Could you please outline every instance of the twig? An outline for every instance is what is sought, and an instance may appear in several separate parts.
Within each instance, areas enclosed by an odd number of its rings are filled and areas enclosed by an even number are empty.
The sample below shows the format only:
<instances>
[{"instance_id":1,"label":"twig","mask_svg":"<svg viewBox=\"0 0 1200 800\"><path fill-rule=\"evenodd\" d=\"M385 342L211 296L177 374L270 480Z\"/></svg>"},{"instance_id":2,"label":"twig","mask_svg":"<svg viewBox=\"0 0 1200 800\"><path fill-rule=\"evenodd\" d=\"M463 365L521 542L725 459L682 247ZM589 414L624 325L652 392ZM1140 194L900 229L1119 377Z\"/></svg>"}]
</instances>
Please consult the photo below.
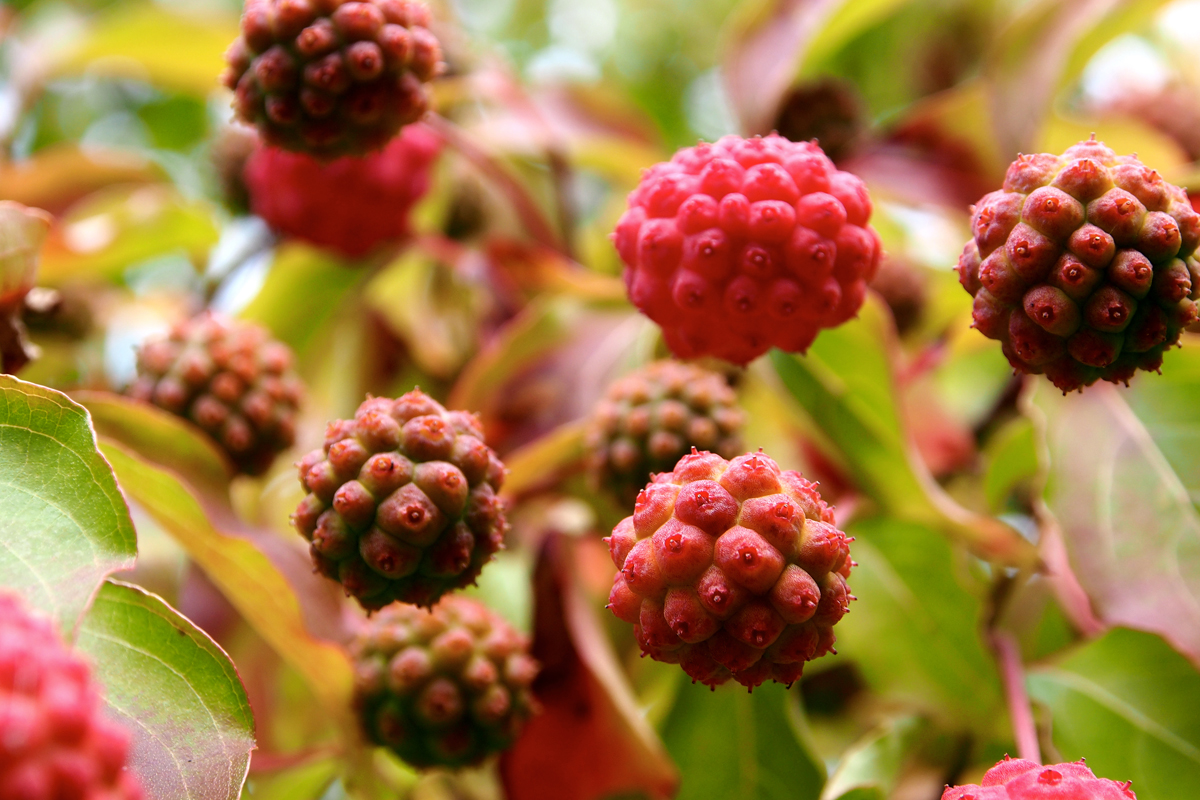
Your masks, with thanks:
<instances>
[{"instance_id":1,"label":"twig","mask_svg":"<svg viewBox=\"0 0 1200 800\"><path fill-rule=\"evenodd\" d=\"M549 149L547 155L554 187L555 202L559 228L562 233L564 255L573 260L575 259L575 250L576 205L572 193L573 176L570 162L561 150L556 146Z\"/></svg>"},{"instance_id":2,"label":"twig","mask_svg":"<svg viewBox=\"0 0 1200 800\"><path fill-rule=\"evenodd\" d=\"M1018 644L1011 633L994 628L990 633L990 641L996 655L1001 674L1009 712L1012 722L1019 757L1041 764L1041 756L1037 731L1024 681L1024 671Z\"/></svg>"},{"instance_id":3,"label":"twig","mask_svg":"<svg viewBox=\"0 0 1200 800\"><path fill-rule=\"evenodd\" d=\"M459 127L445 117L431 113L424 118L424 122L448 145L456 150L495 183L513 205L514 209L530 236L540 243L566 255L563 243L529 192L489 153L479 146Z\"/></svg>"}]
</instances>

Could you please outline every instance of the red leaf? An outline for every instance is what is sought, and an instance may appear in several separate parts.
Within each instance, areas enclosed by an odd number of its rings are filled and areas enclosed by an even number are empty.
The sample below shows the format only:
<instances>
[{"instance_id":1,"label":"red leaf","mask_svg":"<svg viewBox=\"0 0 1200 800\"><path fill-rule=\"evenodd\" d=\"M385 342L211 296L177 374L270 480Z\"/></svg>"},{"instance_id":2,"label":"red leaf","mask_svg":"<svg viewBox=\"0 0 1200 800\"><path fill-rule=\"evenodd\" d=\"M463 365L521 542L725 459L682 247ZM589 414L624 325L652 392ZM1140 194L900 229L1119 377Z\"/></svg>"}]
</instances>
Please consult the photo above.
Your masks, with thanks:
<instances>
[{"instance_id":1,"label":"red leaf","mask_svg":"<svg viewBox=\"0 0 1200 800\"><path fill-rule=\"evenodd\" d=\"M529 724L516 745L501 757L500 768L508 800L594 800L615 794L640 792L652 798L671 798L678 785L678 775L662 746L635 706L635 701L595 615L575 580L572 540L561 534L551 534L544 542L534 579L535 615L533 654L544 666L533 688L543 710Z\"/></svg>"}]
</instances>

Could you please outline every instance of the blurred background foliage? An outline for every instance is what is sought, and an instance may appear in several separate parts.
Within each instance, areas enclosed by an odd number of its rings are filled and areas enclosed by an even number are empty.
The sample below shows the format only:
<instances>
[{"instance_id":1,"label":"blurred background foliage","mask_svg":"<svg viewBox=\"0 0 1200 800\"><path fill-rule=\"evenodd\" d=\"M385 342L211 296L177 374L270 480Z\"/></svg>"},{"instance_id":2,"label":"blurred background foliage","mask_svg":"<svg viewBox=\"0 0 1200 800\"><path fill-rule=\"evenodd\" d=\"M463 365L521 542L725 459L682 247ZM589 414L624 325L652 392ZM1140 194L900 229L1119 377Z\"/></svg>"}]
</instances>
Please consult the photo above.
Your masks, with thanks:
<instances>
[{"instance_id":1,"label":"blurred background foliage","mask_svg":"<svg viewBox=\"0 0 1200 800\"><path fill-rule=\"evenodd\" d=\"M133 579L166 598L231 652L256 714L257 744L245 798L499 798L664 796L680 775L680 798L936 799L945 783L972 781L1014 745L993 650L997 634L1018 641L1047 760L1086 758L1099 775L1132 780L1141 800L1190 799L1200 778L1200 622L1192 617L1200 591L1199 334L1167 357L1163 375L1060 399L1046 383L1016 380L997 346L970 329L970 300L950 271L968 234L968 204L997 186L1018 151L1060 150L1091 133L1200 194L1200 4L1198 0L462 0L432 4L450 69L434 86L436 110L459 125L464 141L446 149L409 241L356 263L276 235L246 211L228 93L216 87L224 48L236 37L240 3L228 0L11 0L0 7L0 195L56 215L25 321L41 354L21 378L74 393L88 406L135 515L140 556ZM888 257L859 320L823 335L805 359L776 353L730 376L750 417L747 443L818 479L855 536L854 611L838 627L840 655L816 662L798 687L710 693L688 684L679 669L638 658L629 627L600 613L613 574L599 537L626 512L589 491L579 472L580 422L611 379L665 352L655 329L627 305L608 236L643 168L700 139L774 131L821 142L840 165L868 181ZM483 415L490 441L510 464L511 549L485 571L477 593L527 631L534 607L569 609L537 635L569 640L580 656L570 684L602 709L578 723L576 742L625 766L575 795L545 789L589 769L564 755L563 775L523 778L516 755L506 768L419 777L386 755L362 752L337 712L349 669L333 647L354 614L322 585L284 569L302 545L287 520L301 494L289 463L320 442L326 419L349 416L367 392L392 396L415 386ZM173 463L164 452L202 450L184 430L157 430L139 447L128 432L144 413L83 390L120 390L134 374L133 345L206 305L262 323L296 349L309 392L296 447L268 475L207 493L203 458ZM239 583L270 576L307 611L286 625ZM1116 477L1131 487L1114 517L1111 494L1066 491ZM197 504L198 516L181 521L164 497ZM336 622L314 627L311 605ZM563 746L534 738L523 747Z\"/></svg>"}]
</instances>

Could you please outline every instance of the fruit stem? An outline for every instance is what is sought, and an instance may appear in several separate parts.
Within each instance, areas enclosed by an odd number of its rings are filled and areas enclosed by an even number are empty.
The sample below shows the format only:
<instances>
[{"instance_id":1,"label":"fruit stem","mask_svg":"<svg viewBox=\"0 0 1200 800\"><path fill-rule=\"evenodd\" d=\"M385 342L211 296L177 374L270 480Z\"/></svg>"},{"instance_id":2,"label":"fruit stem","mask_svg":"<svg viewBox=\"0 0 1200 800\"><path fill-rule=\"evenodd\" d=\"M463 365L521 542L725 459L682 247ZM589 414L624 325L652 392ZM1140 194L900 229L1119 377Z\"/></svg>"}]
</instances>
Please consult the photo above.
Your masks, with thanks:
<instances>
[{"instance_id":1,"label":"fruit stem","mask_svg":"<svg viewBox=\"0 0 1200 800\"><path fill-rule=\"evenodd\" d=\"M1009 712L1012 722L1019 758L1041 764L1041 758L1037 730L1024 680L1024 673L1019 645L1011 634L1004 630L994 629L990 631L990 639L1000 670Z\"/></svg>"},{"instance_id":2,"label":"fruit stem","mask_svg":"<svg viewBox=\"0 0 1200 800\"><path fill-rule=\"evenodd\" d=\"M431 112L423 118L423 122L440 137L445 144L455 149L492 181L510 201L530 236L541 244L569 257L560 238L555 234L551 225L533 197L521 183L517 180L502 166L497 158L474 142L466 131L445 117Z\"/></svg>"}]
</instances>

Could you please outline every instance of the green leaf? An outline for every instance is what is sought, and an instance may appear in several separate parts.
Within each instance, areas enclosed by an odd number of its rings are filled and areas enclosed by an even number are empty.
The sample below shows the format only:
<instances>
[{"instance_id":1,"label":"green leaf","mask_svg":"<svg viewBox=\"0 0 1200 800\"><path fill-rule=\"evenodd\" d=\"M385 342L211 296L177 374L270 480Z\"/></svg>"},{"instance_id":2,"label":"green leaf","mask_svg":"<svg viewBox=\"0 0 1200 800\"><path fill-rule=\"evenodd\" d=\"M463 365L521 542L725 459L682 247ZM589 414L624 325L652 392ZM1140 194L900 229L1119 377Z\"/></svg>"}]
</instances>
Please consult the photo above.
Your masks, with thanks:
<instances>
[{"instance_id":1,"label":"green leaf","mask_svg":"<svg viewBox=\"0 0 1200 800\"><path fill-rule=\"evenodd\" d=\"M46 212L9 201L0 201L0 308L8 305L33 286L42 245L50 228L51 218Z\"/></svg>"},{"instance_id":2,"label":"green leaf","mask_svg":"<svg viewBox=\"0 0 1200 800\"><path fill-rule=\"evenodd\" d=\"M820 800L842 800L874 798L878 800L887 800L896 784L901 772L925 737L928 725L921 717L906 716L887 720L871 731L845 753L822 793Z\"/></svg>"},{"instance_id":3,"label":"green leaf","mask_svg":"<svg viewBox=\"0 0 1200 800\"><path fill-rule=\"evenodd\" d=\"M1200 673L1158 636L1126 629L1115 629L1053 664L1034 670L1026 677L1032 697L1048 707L1052 715L1054 744L1064 759L1086 758L1089 767L1099 776L1121 781L1131 780L1139 800L1192 800L1200 783L1200 681Z\"/></svg>"},{"instance_id":4,"label":"green leaf","mask_svg":"<svg viewBox=\"0 0 1200 800\"><path fill-rule=\"evenodd\" d=\"M239 33L237 18L232 15L218 15L211 13L189 14L169 10L158 4L141 2L118 4L89 30L78 47L69 51L53 68L58 75L82 72L151 81L160 86L205 97L218 86L218 80L225 66L223 54Z\"/></svg>"},{"instance_id":5,"label":"green leaf","mask_svg":"<svg viewBox=\"0 0 1200 800\"><path fill-rule=\"evenodd\" d=\"M245 690L229 657L208 635L156 596L136 586L111 581L103 586L79 629L77 647L87 655L104 690L105 702L133 734L129 768L139 776L148 797L158 800L237 800L247 774L254 741L254 720Z\"/></svg>"},{"instance_id":6,"label":"green leaf","mask_svg":"<svg viewBox=\"0 0 1200 800\"><path fill-rule=\"evenodd\" d=\"M292 347L298 356L303 356L314 339L338 308L342 300L366 275L367 271L353 262L342 261L325 251L299 244L285 244L278 249L265 282L258 294L240 314L242 318L264 325L279 339Z\"/></svg>"},{"instance_id":7,"label":"green leaf","mask_svg":"<svg viewBox=\"0 0 1200 800\"><path fill-rule=\"evenodd\" d=\"M136 557L136 536L129 513L110 466L99 453L86 410L59 392L0 374L0 503L5 519L0 528L0 585L16 590L31 606L51 616L68 636L99 585L112 572L132 568Z\"/></svg>"},{"instance_id":8,"label":"green leaf","mask_svg":"<svg viewBox=\"0 0 1200 800\"><path fill-rule=\"evenodd\" d=\"M455 266L441 262L430 255L412 248L395 262L380 272L367 286L364 293L367 302L407 344L414 360L423 371L443 379L452 377L477 348L480 321L489 301L478 283L473 283L458 273Z\"/></svg>"},{"instance_id":9,"label":"green leaf","mask_svg":"<svg viewBox=\"0 0 1200 800\"><path fill-rule=\"evenodd\" d=\"M247 800L315 800L325 797L324 793L333 781L337 771L337 763L329 758L293 767L274 774L252 776L247 782L243 797Z\"/></svg>"},{"instance_id":10,"label":"green leaf","mask_svg":"<svg viewBox=\"0 0 1200 800\"><path fill-rule=\"evenodd\" d=\"M982 556L1016 564L1033 562L1034 549L1013 530L995 520L976 515L956 505L932 479L922 463L912 455L908 436L901 423L891 366L894 337L886 310L878 299L871 295L856 319L822 333L804 357L773 350L769 356L785 386L839 451L858 485L890 515L927 525L968 541Z\"/></svg>"},{"instance_id":11,"label":"green leaf","mask_svg":"<svg viewBox=\"0 0 1200 800\"><path fill-rule=\"evenodd\" d=\"M991 438L985 451L987 463L984 479L984 489L989 508L996 513L1003 511L1005 502L1015 487L1023 482L1035 479L1039 470L1033 425L1027 419L1019 418L1006 425Z\"/></svg>"},{"instance_id":12,"label":"green leaf","mask_svg":"<svg viewBox=\"0 0 1200 800\"><path fill-rule=\"evenodd\" d=\"M241 526L228 510L209 503L178 477L111 440L104 440L101 445L127 494L175 538L249 624L277 654L303 677L310 690L342 734L354 740L354 724L350 717L351 668L343 650L333 642L317 637L318 632L331 640L343 636L337 615L339 609L329 583L312 574L305 552L274 533L257 535Z\"/></svg>"},{"instance_id":13,"label":"green leaf","mask_svg":"<svg viewBox=\"0 0 1200 800\"><path fill-rule=\"evenodd\" d=\"M979 634L984 587L967 583L970 575L961 569L949 543L929 527L877 517L852 526L849 531L858 538L851 546L851 557L858 562L847 583L858 600L836 628L838 656L853 659L871 687L890 700L929 715L956 729L968 728L990 735L1003 720L1002 690L994 663L983 647Z\"/></svg>"},{"instance_id":14,"label":"green leaf","mask_svg":"<svg viewBox=\"0 0 1200 800\"><path fill-rule=\"evenodd\" d=\"M1162 376L1145 376L1134 382L1122 395L1139 418L1176 474L1184 484L1193 503L1200 506L1200 418L1196 413L1196 398L1200 396L1200 347L1196 337L1188 336L1183 348L1171 350L1164 354Z\"/></svg>"},{"instance_id":15,"label":"green leaf","mask_svg":"<svg viewBox=\"0 0 1200 800\"><path fill-rule=\"evenodd\" d=\"M43 253L40 283L55 286L74 280L118 280L128 267L156 256L180 252L199 263L219 237L213 208L206 203L187 200L174 190L160 185L136 187L121 186L99 191L75 205L52 234Z\"/></svg>"},{"instance_id":16,"label":"green leaf","mask_svg":"<svg viewBox=\"0 0 1200 800\"><path fill-rule=\"evenodd\" d=\"M684 777L677 800L748 800L760 798L783 800L817 800L825 779L823 761L803 742L806 736L797 693L775 683L763 684L749 693L730 683L713 691L699 684L683 683L662 732L664 742Z\"/></svg>"},{"instance_id":17,"label":"green leaf","mask_svg":"<svg viewBox=\"0 0 1200 800\"><path fill-rule=\"evenodd\" d=\"M1096 384L1084 392L1063 397L1046 382L1038 382L1026 406L1038 429L1046 480L1043 494L1047 509L1058 522L1073 572L1089 598L1095 615L1111 625L1122 625L1158 633L1200 665L1200 516L1186 489L1141 422L1122 399L1122 392L1109 384Z\"/></svg>"},{"instance_id":18,"label":"green leaf","mask_svg":"<svg viewBox=\"0 0 1200 800\"><path fill-rule=\"evenodd\" d=\"M843 0L839 7L826 17L820 30L809 43L804 53L801 74L806 77L816 77L821 71L827 60L858 35L908 4L912 0Z\"/></svg>"},{"instance_id":19,"label":"green leaf","mask_svg":"<svg viewBox=\"0 0 1200 800\"><path fill-rule=\"evenodd\" d=\"M889 321L882 303L872 296L864 305L859 317L839 327L822 331L808 353L802 356L772 350L771 359L788 389L846 456L865 491L890 509L902 509L920 503L923 494L906 455L906 446L895 393L891 363Z\"/></svg>"}]
</instances>

